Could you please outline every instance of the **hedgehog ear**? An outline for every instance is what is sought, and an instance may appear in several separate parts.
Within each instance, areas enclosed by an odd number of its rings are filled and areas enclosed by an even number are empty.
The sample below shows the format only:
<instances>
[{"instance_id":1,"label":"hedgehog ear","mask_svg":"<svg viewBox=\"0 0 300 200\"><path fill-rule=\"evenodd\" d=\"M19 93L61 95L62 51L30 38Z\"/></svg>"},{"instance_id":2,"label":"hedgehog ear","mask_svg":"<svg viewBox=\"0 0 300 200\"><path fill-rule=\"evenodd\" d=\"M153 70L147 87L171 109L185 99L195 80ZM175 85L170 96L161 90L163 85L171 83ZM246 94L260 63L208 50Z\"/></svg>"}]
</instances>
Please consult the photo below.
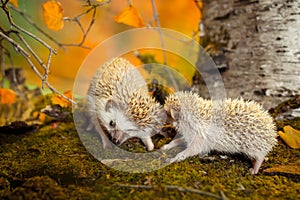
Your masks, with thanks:
<instances>
[{"instance_id":1,"label":"hedgehog ear","mask_svg":"<svg viewBox=\"0 0 300 200\"><path fill-rule=\"evenodd\" d=\"M180 115L178 110L177 110L173 108L170 109L170 113L171 117L175 120L178 120Z\"/></svg>"},{"instance_id":2,"label":"hedgehog ear","mask_svg":"<svg viewBox=\"0 0 300 200\"><path fill-rule=\"evenodd\" d=\"M106 112L110 110L112 108L116 108L117 107L117 103L113 100L111 99L109 100L108 100L105 106L105 110Z\"/></svg>"}]
</instances>

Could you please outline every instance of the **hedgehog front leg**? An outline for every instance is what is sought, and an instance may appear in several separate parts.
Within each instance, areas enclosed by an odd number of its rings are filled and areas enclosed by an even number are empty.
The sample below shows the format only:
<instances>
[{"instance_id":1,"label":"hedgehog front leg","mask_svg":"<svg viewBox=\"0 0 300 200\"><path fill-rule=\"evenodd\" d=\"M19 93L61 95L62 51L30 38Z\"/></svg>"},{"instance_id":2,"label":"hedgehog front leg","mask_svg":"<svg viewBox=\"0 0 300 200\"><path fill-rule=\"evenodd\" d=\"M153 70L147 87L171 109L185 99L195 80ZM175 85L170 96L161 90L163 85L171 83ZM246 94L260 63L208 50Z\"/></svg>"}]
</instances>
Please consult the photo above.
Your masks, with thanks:
<instances>
[{"instance_id":1,"label":"hedgehog front leg","mask_svg":"<svg viewBox=\"0 0 300 200\"><path fill-rule=\"evenodd\" d=\"M100 136L101 137L102 145L103 149L111 148L113 145L112 143L106 135L101 127L100 122L99 124L95 124L96 122L97 121L92 121L94 122L93 125L95 129ZM96 120L98 119L93 119Z\"/></svg>"},{"instance_id":2,"label":"hedgehog front leg","mask_svg":"<svg viewBox=\"0 0 300 200\"><path fill-rule=\"evenodd\" d=\"M154 149L154 145L152 141L151 137L144 137L146 138L141 138L141 140L144 144L146 147L148 151L152 151Z\"/></svg>"},{"instance_id":3,"label":"hedgehog front leg","mask_svg":"<svg viewBox=\"0 0 300 200\"><path fill-rule=\"evenodd\" d=\"M258 156L257 157L252 159L252 163L253 167L250 169L250 173L253 175L257 174L259 170L259 168L260 168L263 161L264 161L264 157Z\"/></svg>"}]
</instances>

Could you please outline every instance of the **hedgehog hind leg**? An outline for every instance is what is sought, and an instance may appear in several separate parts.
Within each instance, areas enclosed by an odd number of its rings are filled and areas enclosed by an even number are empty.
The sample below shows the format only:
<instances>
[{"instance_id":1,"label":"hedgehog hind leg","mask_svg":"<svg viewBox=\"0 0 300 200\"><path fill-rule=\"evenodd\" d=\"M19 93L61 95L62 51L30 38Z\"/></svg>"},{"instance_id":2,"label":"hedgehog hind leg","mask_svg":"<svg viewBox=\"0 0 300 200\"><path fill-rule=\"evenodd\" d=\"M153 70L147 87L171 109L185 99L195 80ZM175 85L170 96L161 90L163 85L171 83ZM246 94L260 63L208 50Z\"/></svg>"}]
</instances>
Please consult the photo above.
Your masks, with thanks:
<instances>
[{"instance_id":1,"label":"hedgehog hind leg","mask_svg":"<svg viewBox=\"0 0 300 200\"><path fill-rule=\"evenodd\" d=\"M253 175L257 174L264 160L264 156L256 156L256 157L252 159L252 168L250 169L250 173Z\"/></svg>"},{"instance_id":2,"label":"hedgehog hind leg","mask_svg":"<svg viewBox=\"0 0 300 200\"><path fill-rule=\"evenodd\" d=\"M184 138L175 138L177 139L173 139L170 143L166 144L161 147L161 150L168 150L180 145L183 145L185 143L183 139Z\"/></svg>"}]
</instances>

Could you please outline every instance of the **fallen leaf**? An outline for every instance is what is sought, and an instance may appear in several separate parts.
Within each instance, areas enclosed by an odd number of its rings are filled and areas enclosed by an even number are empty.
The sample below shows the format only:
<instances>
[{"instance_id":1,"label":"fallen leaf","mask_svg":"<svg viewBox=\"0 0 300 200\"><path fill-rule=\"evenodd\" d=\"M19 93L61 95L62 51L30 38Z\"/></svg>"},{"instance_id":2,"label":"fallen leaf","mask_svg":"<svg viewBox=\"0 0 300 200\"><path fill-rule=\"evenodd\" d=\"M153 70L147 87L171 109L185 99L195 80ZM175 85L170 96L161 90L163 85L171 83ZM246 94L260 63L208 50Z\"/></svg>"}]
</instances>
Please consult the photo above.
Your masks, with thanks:
<instances>
[{"instance_id":1,"label":"fallen leaf","mask_svg":"<svg viewBox=\"0 0 300 200\"><path fill-rule=\"evenodd\" d=\"M122 11L119 15L115 16L114 19L116 22L125 24L130 26L137 27L143 27L145 24L138 11L135 6L130 5L123 9Z\"/></svg>"},{"instance_id":2,"label":"fallen leaf","mask_svg":"<svg viewBox=\"0 0 300 200\"><path fill-rule=\"evenodd\" d=\"M63 9L60 3L61 2L53 1L48 1L42 4L43 11L43 15L44 21L47 27L51 30L58 31L62 29L64 25L63 16Z\"/></svg>"},{"instance_id":3,"label":"fallen leaf","mask_svg":"<svg viewBox=\"0 0 300 200\"><path fill-rule=\"evenodd\" d=\"M72 105L73 104L69 101L65 99L60 95L55 94L52 98L51 100L53 104L57 104L61 106L62 107L68 107ZM72 99L73 99L73 95L71 91L68 91L64 92L64 95L69 98Z\"/></svg>"},{"instance_id":4,"label":"fallen leaf","mask_svg":"<svg viewBox=\"0 0 300 200\"><path fill-rule=\"evenodd\" d=\"M16 7L18 7L18 0L9 0L9 4L10 3Z\"/></svg>"},{"instance_id":5,"label":"fallen leaf","mask_svg":"<svg viewBox=\"0 0 300 200\"><path fill-rule=\"evenodd\" d=\"M47 115L41 112L35 111L32 113L32 117L36 118L39 122L42 122L46 121L47 117Z\"/></svg>"},{"instance_id":6,"label":"fallen leaf","mask_svg":"<svg viewBox=\"0 0 300 200\"><path fill-rule=\"evenodd\" d=\"M284 165L272 167L265 170L264 171L264 172L273 173L283 173L287 174L300 175L300 165L292 164L288 165Z\"/></svg>"},{"instance_id":7,"label":"fallen leaf","mask_svg":"<svg viewBox=\"0 0 300 200\"><path fill-rule=\"evenodd\" d=\"M0 102L1 104L10 105L16 102L16 93L12 90L4 88L0 88Z\"/></svg>"},{"instance_id":8,"label":"fallen leaf","mask_svg":"<svg viewBox=\"0 0 300 200\"><path fill-rule=\"evenodd\" d=\"M280 131L278 132L279 136L283 139L286 144L292 148L300 148L300 131L295 129L290 126L284 126L283 131L284 129L284 132Z\"/></svg>"}]
</instances>

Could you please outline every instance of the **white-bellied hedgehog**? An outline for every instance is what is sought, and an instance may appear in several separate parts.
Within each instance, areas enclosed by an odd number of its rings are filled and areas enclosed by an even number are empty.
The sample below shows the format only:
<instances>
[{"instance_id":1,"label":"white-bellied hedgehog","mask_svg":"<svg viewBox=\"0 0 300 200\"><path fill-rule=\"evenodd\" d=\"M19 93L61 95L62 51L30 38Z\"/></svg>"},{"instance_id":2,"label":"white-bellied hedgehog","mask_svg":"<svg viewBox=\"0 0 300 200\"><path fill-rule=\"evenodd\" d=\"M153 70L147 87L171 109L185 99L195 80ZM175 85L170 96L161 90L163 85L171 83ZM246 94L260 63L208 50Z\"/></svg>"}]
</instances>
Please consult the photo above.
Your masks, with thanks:
<instances>
[{"instance_id":1,"label":"white-bellied hedgehog","mask_svg":"<svg viewBox=\"0 0 300 200\"><path fill-rule=\"evenodd\" d=\"M229 99L214 101L204 99L190 92L177 92L167 97L164 108L167 112L169 117L173 123L173 125L177 130L180 137L173 140L168 144L164 145L161 149L166 150L185 143L186 148L173 158L169 159L170 163L180 161L195 155L208 153L213 150L226 153L243 153L252 160L253 168L250 169L251 174L257 174L262 163L265 157L277 143L275 127L272 117L257 103L252 101L246 101L242 99Z\"/></svg>"},{"instance_id":2,"label":"white-bellied hedgehog","mask_svg":"<svg viewBox=\"0 0 300 200\"><path fill-rule=\"evenodd\" d=\"M105 128L111 136L112 140L115 144L120 145L128 139L134 137L140 138L148 150L153 150L154 146L150 137L157 133L158 133L163 124L163 120L164 112L160 104L155 101L148 93L147 85L139 71L128 60L121 58L115 58L101 66L96 72L91 81L87 96L88 108L91 115L91 122L88 128L88 130L95 126L99 133L103 142L103 148L108 147L111 143L101 129L101 126ZM98 125L94 123L100 123Z\"/></svg>"}]
</instances>

